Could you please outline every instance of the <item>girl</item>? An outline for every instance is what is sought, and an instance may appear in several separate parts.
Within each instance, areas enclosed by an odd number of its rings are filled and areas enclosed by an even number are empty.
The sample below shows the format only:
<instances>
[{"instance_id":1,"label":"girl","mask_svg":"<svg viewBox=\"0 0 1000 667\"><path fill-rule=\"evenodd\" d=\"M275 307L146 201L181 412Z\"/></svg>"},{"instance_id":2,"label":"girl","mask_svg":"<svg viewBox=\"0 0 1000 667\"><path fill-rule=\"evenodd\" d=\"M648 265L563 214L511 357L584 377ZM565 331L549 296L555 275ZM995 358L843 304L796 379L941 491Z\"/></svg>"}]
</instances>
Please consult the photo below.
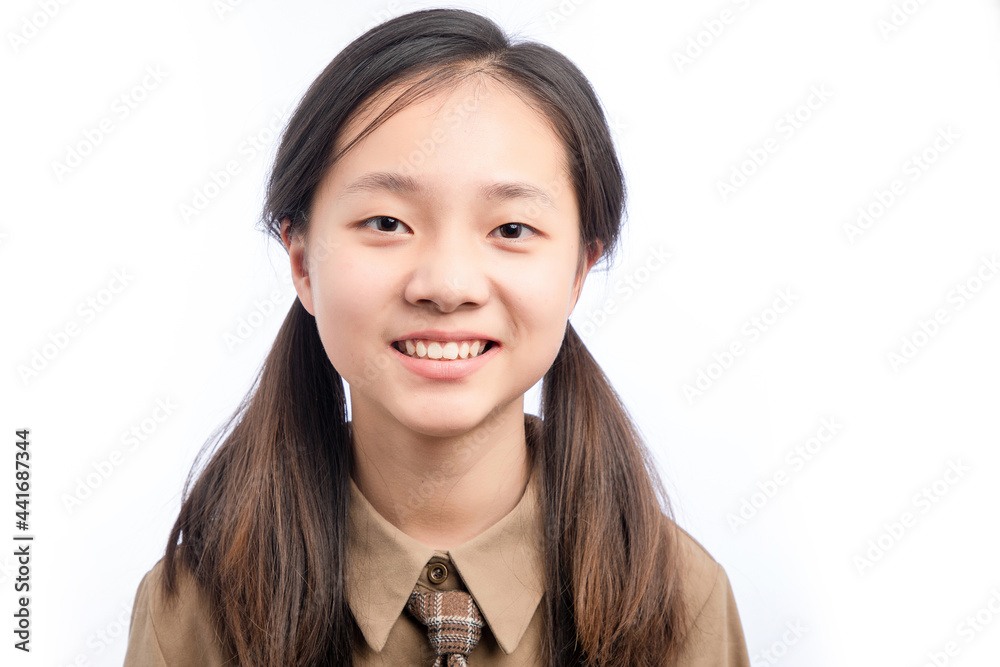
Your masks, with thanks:
<instances>
[{"instance_id":1,"label":"girl","mask_svg":"<svg viewBox=\"0 0 1000 667\"><path fill-rule=\"evenodd\" d=\"M350 43L312 84L287 125L268 184L264 218L267 230L286 246L298 295L253 388L222 432L228 434L186 495L163 557L138 586L125 665L598 665L749 665L741 624L726 574L701 546L674 523L657 474L620 400L568 321L589 270L616 247L624 208L624 179L598 99L579 70L561 54L536 43L512 44L493 22L464 10L417 11L388 21ZM542 378L541 418L524 414L524 393ZM350 423L342 380L350 387Z\"/></svg>"}]
</instances>

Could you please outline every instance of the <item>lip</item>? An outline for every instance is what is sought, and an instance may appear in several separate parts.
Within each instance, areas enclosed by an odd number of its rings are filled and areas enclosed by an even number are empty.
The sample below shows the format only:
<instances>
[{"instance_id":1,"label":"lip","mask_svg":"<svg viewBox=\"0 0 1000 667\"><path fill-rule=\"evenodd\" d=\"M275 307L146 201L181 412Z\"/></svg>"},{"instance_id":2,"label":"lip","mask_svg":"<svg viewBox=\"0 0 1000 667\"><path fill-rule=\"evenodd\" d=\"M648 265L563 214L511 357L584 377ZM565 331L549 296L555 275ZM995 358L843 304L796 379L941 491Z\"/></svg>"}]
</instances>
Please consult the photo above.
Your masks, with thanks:
<instances>
[{"instance_id":1,"label":"lip","mask_svg":"<svg viewBox=\"0 0 1000 667\"><path fill-rule=\"evenodd\" d=\"M423 330L406 334L394 340L393 342L401 342L409 339L410 340L420 339L442 341L453 341L457 342L477 339L490 341L498 345L498 341L482 333L469 331Z\"/></svg>"},{"instance_id":2,"label":"lip","mask_svg":"<svg viewBox=\"0 0 1000 667\"><path fill-rule=\"evenodd\" d=\"M392 345L388 345L391 351L405 368L416 375L430 379L441 380L456 380L464 378L477 371L498 353L501 346L495 342L490 349L474 358L450 360L446 361L413 358L401 352ZM469 338L438 338L436 340L466 340Z\"/></svg>"}]
</instances>

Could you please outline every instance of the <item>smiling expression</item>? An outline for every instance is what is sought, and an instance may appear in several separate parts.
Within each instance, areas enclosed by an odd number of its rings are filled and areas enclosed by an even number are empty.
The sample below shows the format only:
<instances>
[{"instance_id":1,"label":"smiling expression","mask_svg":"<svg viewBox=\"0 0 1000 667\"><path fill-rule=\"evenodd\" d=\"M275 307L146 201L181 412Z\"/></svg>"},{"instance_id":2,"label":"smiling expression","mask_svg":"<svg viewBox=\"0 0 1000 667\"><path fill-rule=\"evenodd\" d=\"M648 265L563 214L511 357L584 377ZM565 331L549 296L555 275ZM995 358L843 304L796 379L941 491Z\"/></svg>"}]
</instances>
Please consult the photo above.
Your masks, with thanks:
<instances>
[{"instance_id":1,"label":"smiling expression","mask_svg":"<svg viewBox=\"0 0 1000 667\"><path fill-rule=\"evenodd\" d=\"M312 203L306 237L291 238L293 273L302 305L315 316L320 338L334 367L350 385L353 420L380 420L384 427L406 429L429 436L453 436L472 430L495 411L523 413L523 394L545 374L555 358L586 275L598 256L592 253L581 263L579 211L567 170L565 147L546 120L506 87L491 79L474 78L403 108L354 146L324 175ZM349 123L334 149L338 150L387 105L383 102Z\"/></svg>"}]
</instances>

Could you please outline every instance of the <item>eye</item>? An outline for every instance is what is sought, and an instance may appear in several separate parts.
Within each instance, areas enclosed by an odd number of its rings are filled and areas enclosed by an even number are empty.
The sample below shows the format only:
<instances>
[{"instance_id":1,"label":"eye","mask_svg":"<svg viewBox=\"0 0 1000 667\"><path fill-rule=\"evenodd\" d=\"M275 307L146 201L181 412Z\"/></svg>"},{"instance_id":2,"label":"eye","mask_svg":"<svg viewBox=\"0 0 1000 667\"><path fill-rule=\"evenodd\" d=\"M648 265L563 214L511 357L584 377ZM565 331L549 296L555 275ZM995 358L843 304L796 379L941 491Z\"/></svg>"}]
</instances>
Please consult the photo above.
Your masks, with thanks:
<instances>
[{"instance_id":1,"label":"eye","mask_svg":"<svg viewBox=\"0 0 1000 667\"><path fill-rule=\"evenodd\" d=\"M523 223L507 223L497 227L495 231L501 231L501 238L512 240L518 240L525 237L525 235L519 233L522 231L530 231L531 235L538 233L531 227Z\"/></svg>"},{"instance_id":2,"label":"eye","mask_svg":"<svg viewBox=\"0 0 1000 667\"><path fill-rule=\"evenodd\" d=\"M375 216L362 222L360 226L368 227L380 232L391 233L397 231L402 225L405 229L406 225L397 219L389 216Z\"/></svg>"}]
</instances>

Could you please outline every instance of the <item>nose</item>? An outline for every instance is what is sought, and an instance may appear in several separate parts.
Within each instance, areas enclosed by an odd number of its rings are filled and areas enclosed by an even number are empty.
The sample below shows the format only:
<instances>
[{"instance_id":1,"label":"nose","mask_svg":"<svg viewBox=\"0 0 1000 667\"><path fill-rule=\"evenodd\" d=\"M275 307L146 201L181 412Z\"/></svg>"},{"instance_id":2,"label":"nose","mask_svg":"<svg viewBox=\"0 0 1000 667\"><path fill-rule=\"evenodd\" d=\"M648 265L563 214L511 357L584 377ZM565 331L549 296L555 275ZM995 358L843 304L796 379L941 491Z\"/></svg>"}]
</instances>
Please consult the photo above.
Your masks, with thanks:
<instances>
[{"instance_id":1,"label":"nose","mask_svg":"<svg viewBox=\"0 0 1000 667\"><path fill-rule=\"evenodd\" d=\"M461 233L449 232L428 240L418 249L414 267L403 293L407 301L417 306L434 306L439 312L448 313L464 307L473 308L485 304L489 294L489 283L485 270L485 257L472 239L463 239Z\"/></svg>"}]
</instances>

